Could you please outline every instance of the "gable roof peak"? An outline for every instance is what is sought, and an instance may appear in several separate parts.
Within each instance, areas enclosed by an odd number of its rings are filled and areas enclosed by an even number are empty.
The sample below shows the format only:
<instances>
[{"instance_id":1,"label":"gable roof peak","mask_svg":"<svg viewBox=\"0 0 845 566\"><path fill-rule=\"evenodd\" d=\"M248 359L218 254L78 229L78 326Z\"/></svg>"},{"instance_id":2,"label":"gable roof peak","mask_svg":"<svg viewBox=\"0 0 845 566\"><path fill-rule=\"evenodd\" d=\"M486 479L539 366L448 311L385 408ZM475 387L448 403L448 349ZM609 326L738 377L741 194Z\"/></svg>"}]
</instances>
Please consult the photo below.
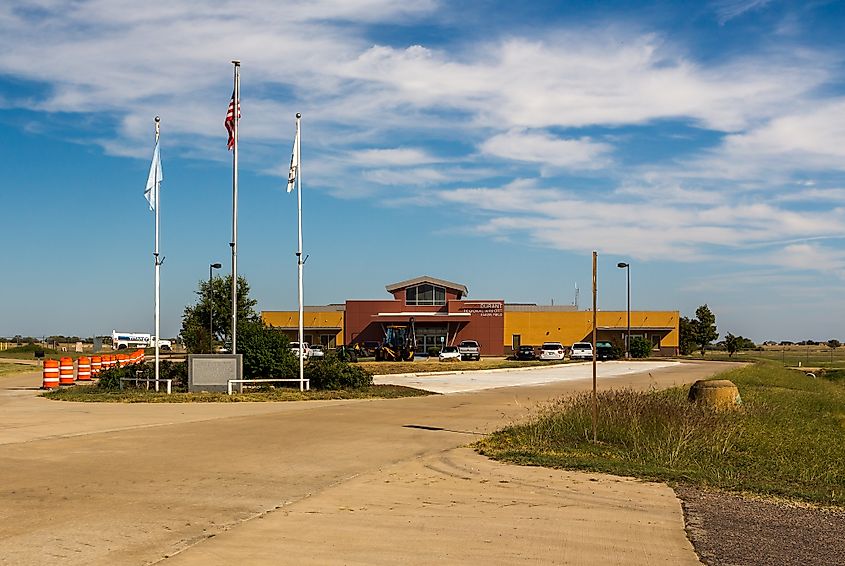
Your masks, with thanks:
<instances>
[{"instance_id":1,"label":"gable roof peak","mask_svg":"<svg viewBox=\"0 0 845 566\"><path fill-rule=\"evenodd\" d=\"M392 294L397 291L402 289L423 283L427 283L444 287L460 292L461 296L465 296L469 293L465 285L426 275L421 276L392 284L386 285L386 290Z\"/></svg>"}]
</instances>

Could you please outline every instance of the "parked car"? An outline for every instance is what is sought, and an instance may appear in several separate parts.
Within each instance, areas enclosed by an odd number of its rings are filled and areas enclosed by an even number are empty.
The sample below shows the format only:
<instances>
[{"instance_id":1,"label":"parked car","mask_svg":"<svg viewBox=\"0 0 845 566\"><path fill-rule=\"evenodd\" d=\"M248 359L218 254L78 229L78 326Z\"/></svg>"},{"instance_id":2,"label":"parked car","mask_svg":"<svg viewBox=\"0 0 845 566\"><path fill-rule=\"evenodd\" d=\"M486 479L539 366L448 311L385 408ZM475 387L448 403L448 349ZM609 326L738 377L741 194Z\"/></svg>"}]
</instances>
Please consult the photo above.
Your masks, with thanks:
<instances>
[{"instance_id":1,"label":"parked car","mask_svg":"<svg viewBox=\"0 0 845 566\"><path fill-rule=\"evenodd\" d=\"M540 360L563 360L565 356L565 347L559 342L544 342L540 349Z\"/></svg>"},{"instance_id":2,"label":"parked car","mask_svg":"<svg viewBox=\"0 0 845 566\"><path fill-rule=\"evenodd\" d=\"M458 347L456 346L444 346L441 350L438 356L439 361L461 361L462 357Z\"/></svg>"},{"instance_id":3,"label":"parked car","mask_svg":"<svg viewBox=\"0 0 845 566\"><path fill-rule=\"evenodd\" d=\"M297 340L296 342L290 342L290 348L295 357L299 357L300 344ZM307 360L310 356L310 348L308 343L303 342L303 357Z\"/></svg>"},{"instance_id":4,"label":"parked car","mask_svg":"<svg viewBox=\"0 0 845 566\"><path fill-rule=\"evenodd\" d=\"M480 347L477 341L473 340L463 340L458 346L459 351L462 359L471 360L480 360Z\"/></svg>"},{"instance_id":5,"label":"parked car","mask_svg":"<svg viewBox=\"0 0 845 566\"><path fill-rule=\"evenodd\" d=\"M529 345L520 345L514 354L515 360L532 360L536 359L536 355L534 347Z\"/></svg>"},{"instance_id":6,"label":"parked car","mask_svg":"<svg viewBox=\"0 0 845 566\"><path fill-rule=\"evenodd\" d=\"M570 359L575 360L592 360L593 354L592 344L588 342L577 342L572 345L570 353Z\"/></svg>"},{"instance_id":7,"label":"parked car","mask_svg":"<svg viewBox=\"0 0 845 566\"><path fill-rule=\"evenodd\" d=\"M324 350L322 345L312 345L309 349L309 357L314 358L323 358L325 354Z\"/></svg>"},{"instance_id":8,"label":"parked car","mask_svg":"<svg viewBox=\"0 0 845 566\"><path fill-rule=\"evenodd\" d=\"M596 342L596 356L598 360L610 360L619 358L618 349L610 342Z\"/></svg>"}]
</instances>

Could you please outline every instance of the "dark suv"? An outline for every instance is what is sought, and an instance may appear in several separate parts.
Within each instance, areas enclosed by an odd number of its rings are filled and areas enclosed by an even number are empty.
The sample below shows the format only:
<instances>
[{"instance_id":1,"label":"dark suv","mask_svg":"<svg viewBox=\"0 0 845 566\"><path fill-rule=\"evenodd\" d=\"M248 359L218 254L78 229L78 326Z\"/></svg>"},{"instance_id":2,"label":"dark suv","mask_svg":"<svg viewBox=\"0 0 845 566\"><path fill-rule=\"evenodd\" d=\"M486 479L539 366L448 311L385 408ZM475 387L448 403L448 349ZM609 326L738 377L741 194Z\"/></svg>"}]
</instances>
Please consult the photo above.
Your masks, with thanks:
<instances>
[{"instance_id":1,"label":"dark suv","mask_svg":"<svg viewBox=\"0 0 845 566\"><path fill-rule=\"evenodd\" d=\"M617 348L610 342L596 342L596 358L599 360L608 360L617 359L619 356L619 352Z\"/></svg>"},{"instance_id":2,"label":"dark suv","mask_svg":"<svg viewBox=\"0 0 845 566\"><path fill-rule=\"evenodd\" d=\"M514 358L517 360L532 360L536 359L535 351L533 346L527 345L520 345L514 354Z\"/></svg>"}]
</instances>

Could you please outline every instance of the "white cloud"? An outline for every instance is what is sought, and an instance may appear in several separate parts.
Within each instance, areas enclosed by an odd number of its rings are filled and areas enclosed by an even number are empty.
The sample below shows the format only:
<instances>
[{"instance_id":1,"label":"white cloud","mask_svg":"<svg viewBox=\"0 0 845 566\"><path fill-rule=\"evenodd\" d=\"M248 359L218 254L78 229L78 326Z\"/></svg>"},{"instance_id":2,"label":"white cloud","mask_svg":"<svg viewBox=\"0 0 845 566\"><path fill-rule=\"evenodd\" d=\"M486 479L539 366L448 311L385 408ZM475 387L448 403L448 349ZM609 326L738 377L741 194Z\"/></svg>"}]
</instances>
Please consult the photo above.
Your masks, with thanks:
<instances>
[{"instance_id":1,"label":"white cloud","mask_svg":"<svg viewBox=\"0 0 845 566\"><path fill-rule=\"evenodd\" d=\"M350 155L350 161L363 165L390 166L407 166L434 163L439 161L424 150L416 148L391 148L387 149L370 149L352 152Z\"/></svg>"},{"instance_id":2,"label":"white cloud","mask_svg":"<svg viewBox=\"0 0 845 566\"><path fill-rule=\"evenodd\" d=\"M442 171L438 169L428 168L413 168L404 170L388 169L384 169L368 170L363 173L365 178L380 184L393 186L397 185L402 186L432 185L444 182L448 180L448 176Z\"/></svg>"},{"instance_id":3,"label":"white cloud","mask_svg":"<svg viewBox=\"0 0 845 566\"><path fill-rule=\"evenodd\" d=\"M771 263L793 270L804 271L818 271L834 274L845 279L845 251L824 246L814 243L798 243L785 246L773 253L768 259Z\"/></svg>"},{"instance_id":4,"label":"white cloud","mask_svg":"<svg viewBox=\"0 0 845 566\"><path fill-rule=\"evenodd\" d=\"M718 0L714 5L720 25L723 25L732 19L741 16L747 12L762 8L769 4L772 0Z\"/></svg>"},{"instance_id":5,"label":"white cloud","mask_svg":"<svg viewBox=\"0 0 845 566\"><path fill-rule=\"evenodd\" d=\"M760 251L761 246L785 250L785 257L798 257L802 245L818 251L820 245L803 241L835 234L845 238L845 210L837 209L811 214L792 212L767 203L739 204L674 203L664 204L638 198L621 203L618 198L588 198L580 192L541 188L528 179L499 188L470 188L442 192L438 199L461 204L484 213L475 217L475 230L483 235L515 238L521 234L533 243L558 249L582 252L593 250L643 259L668 259L681 262L714 259L725 262L742 262L794 267L797 260L787 262L774 253ZM815 262L810 260L806 265L809 269Z\"/></svg>"},{"instance_id":6,"label":"white cloud","mask_svg":"<svg viewBox=\"0 0 845 566\"><path fill-rule=\"evenodd\" d=\"M482 144L480 149L484 153L506 159L533 162L558 167L588 169L597 169L606 166L608 162L607 155L613 147L608 144L595 142L588 138L572 139L560 139L544 133L530 132L523 130L511 130L511 131L491 137Z\"/></svg>"}]
</instances>

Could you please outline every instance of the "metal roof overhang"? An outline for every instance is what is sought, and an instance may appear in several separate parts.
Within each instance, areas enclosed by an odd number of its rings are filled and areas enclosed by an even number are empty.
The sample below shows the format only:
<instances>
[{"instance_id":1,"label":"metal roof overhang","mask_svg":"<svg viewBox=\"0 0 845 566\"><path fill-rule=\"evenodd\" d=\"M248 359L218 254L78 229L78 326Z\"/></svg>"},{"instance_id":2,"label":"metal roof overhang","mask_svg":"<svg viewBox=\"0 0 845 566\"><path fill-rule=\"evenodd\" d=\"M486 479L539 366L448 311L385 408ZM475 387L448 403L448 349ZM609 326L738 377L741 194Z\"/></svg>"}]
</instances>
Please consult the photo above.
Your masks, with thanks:
<instances>
[{"instance_id":1,"label":"metal roof overhang","mask_svg":"<svg viewBox=\"0 0 845 566\"><path fill-rule=\"evenodd\" d=\"M675 330L675 326L635 326L633 325L630 327L631 331L670 331ZM619 330L626 331L628 327L625 324L617 326L598 326L596 330Z\"/></svg>"},{"instance_id":2,"label":"metal roof overhang","mask_svg":"<svg viewBox=\"0 0 845 566\"><path fill-rule=\"evenodd\" d=\"M397 313L377 313L371 317L381 322L409 322L413 316L415 323L444 322L448 323L455 322L469 322L471 315L470 313L444 313L422 312L401 312Z\"/></svg>"},{"instance_id":3,"label":"metal roof overhang","mask_svg":"<svg viewBox=\"0 0 845 566\"><path fill-rule=\"evenodd\" d=\"M324 331L339 332L343 329L340 327L314 326L304 325L303 329L310 331ZM290 331L298 331L299 327L297 326L274 326L271 328L275 330Z\"/></svg>"}]
</instances>

